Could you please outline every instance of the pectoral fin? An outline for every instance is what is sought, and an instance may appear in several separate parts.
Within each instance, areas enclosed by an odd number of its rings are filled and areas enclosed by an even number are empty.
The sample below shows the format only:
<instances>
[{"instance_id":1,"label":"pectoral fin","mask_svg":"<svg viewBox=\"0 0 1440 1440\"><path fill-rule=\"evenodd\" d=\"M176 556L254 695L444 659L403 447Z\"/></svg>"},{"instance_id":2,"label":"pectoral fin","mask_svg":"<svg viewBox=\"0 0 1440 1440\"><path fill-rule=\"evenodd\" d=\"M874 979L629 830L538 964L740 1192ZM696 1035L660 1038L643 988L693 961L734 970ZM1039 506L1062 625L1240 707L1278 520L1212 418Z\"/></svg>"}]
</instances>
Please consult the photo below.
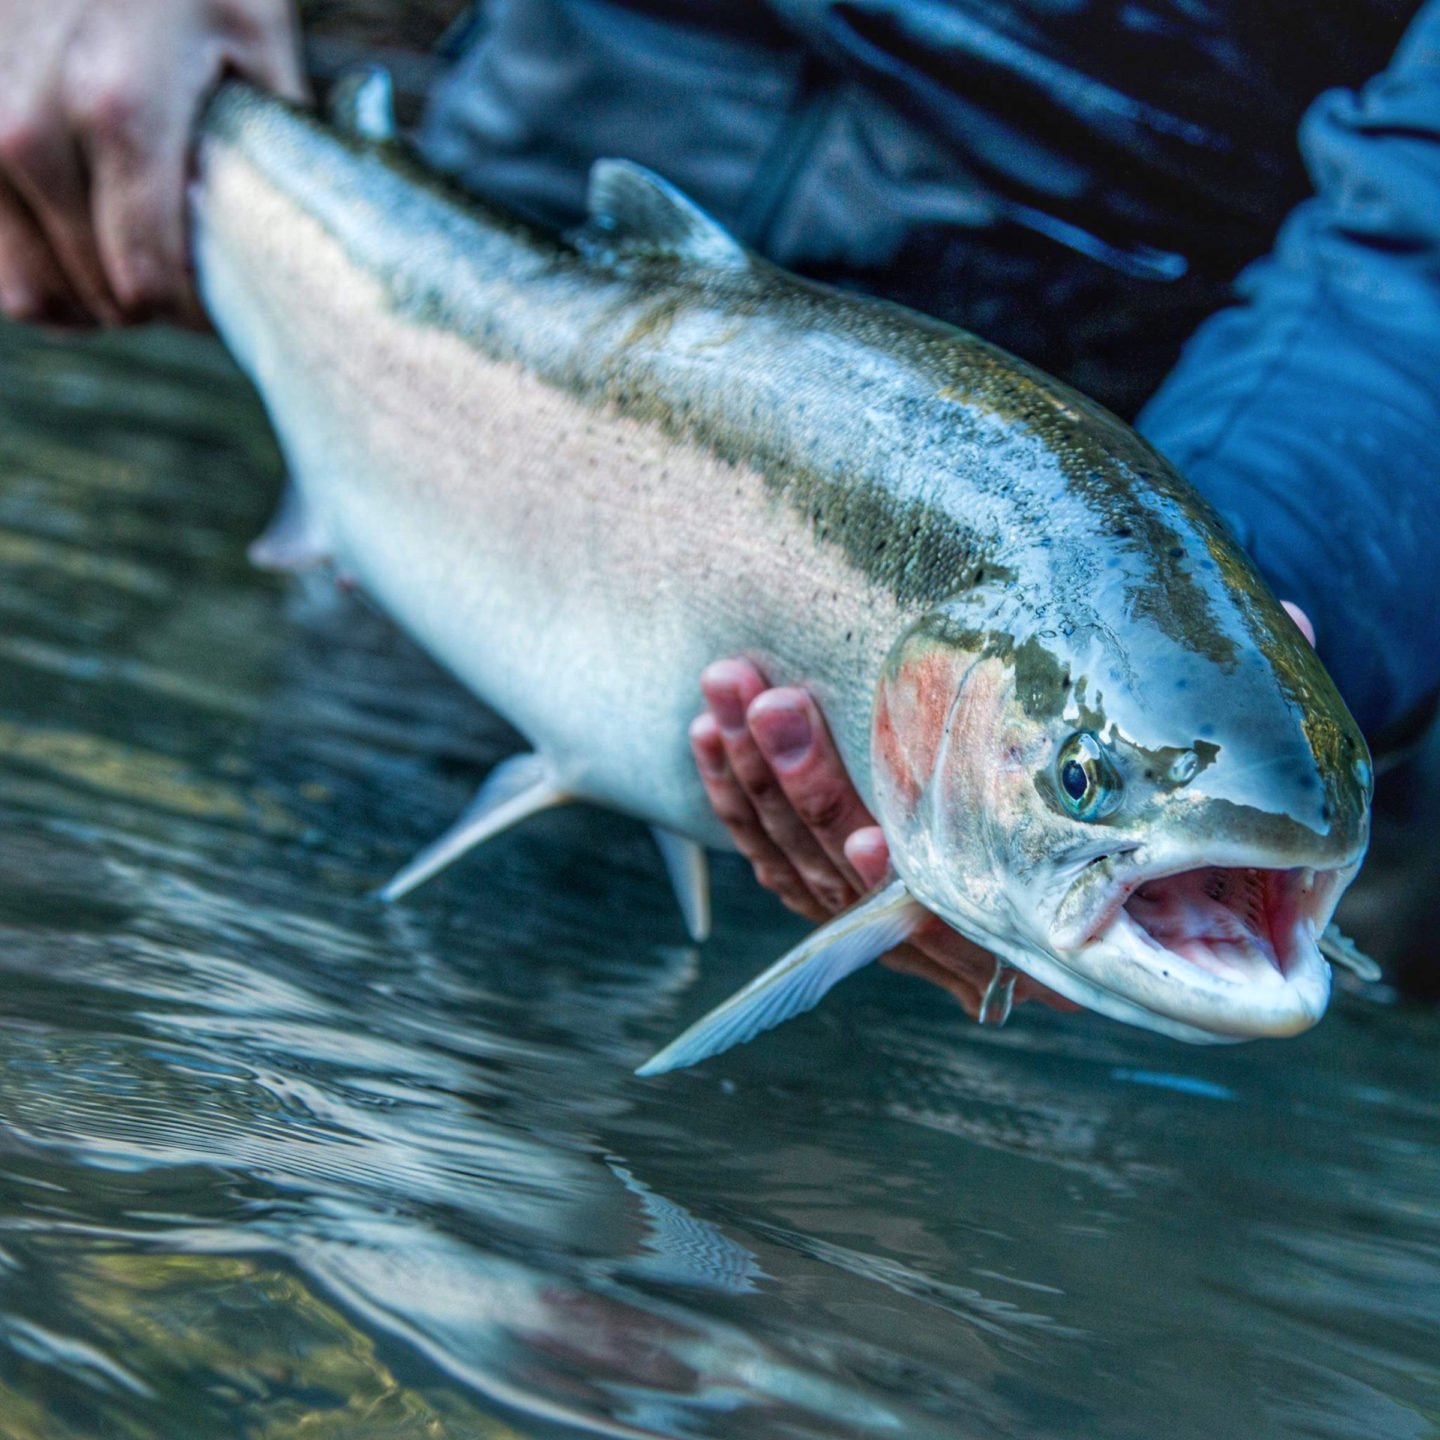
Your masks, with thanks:
<instances>
[{"instance_id":1,"label":"pectoral fin","mask_svg":"<svg viewBox=\"0 0 1440 1440\"><path fill-rule=\"evenodd\" d=\"M698 944L709 937L711 926L711 917L708 862L704 848L697 842L656 825L652 832L665 864L690 937Z\"/></svg>"},{"instance_id":2,"label":"pectoral fin","mask_svg":"<svg viewBox=\"0 0 1440 1440\"><path fill-rule=\"evenodd\" d=\"M548 764L538 755L526 754L509 758L494 769L454 825L423 851L376 894L384 902L398 900L475 847L533 815L567 802L570 797L555 783Z\"/></svg>"},{"instance_id":3,"label":"pectoral fin","mask_svg":"<svg viewBox=\"0 0 1440 1440\"><path fill-rule=\"evenodd\" d=\"M1373 983L1381 980L1382 972L1380 966L1363 952L1332 923L1319 938L1318 947L1327 960L1352 971L1362 981Z\"/></svg>"},{"instance_id":4,"label":"pectoral fin","mask_svg":"<svg viewBox=\"0 0 1440 1440\"><path fill-rule=\"evenodd\" d=\"M928 912L911 898L903 882L897 880L825 925L651 1059L635 1073L646 1077L694 1065L812 1008L838 982L901 942L928 917Z\"/></svg>"}]
</instances>

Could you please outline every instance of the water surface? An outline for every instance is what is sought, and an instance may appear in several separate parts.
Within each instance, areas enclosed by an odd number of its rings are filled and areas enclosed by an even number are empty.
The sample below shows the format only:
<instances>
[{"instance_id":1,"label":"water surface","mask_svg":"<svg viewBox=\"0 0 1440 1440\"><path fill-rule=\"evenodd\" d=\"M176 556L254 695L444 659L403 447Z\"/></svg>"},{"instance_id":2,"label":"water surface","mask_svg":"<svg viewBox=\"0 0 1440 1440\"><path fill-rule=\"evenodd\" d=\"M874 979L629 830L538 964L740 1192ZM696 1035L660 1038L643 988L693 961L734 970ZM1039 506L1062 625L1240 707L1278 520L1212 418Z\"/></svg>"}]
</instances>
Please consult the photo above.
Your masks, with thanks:
<instances>
[{"instance_id":1,"label":"water surface","mask_svg":"<svg viewBox=\"0 0 1440 1440\"><path fill-rule=\"evenodd\" d=\"M164 335L67 347L0 329L0 1434L7 1440L423 1440L584 1434L741 1437L1419 1437L1440 1435L1440 1028L1436 1014L1344 995L1321 1028L1298 1041L1196 1050L1093 1018L1020 1011L1004 1031L977 1030L940 993L880 970L849 982L816 1013L692 1073L641 1082L631 1069L795 938L796 928L732 865L718 869L718 935L700 953L686 945L655 854L638 825L582 809L538 818L388 911L367 893L449 820L515 738L354 597L256 575L242 553L276 495L280 463L249 392L210 343Z\"/></svg>"}]
</instances>

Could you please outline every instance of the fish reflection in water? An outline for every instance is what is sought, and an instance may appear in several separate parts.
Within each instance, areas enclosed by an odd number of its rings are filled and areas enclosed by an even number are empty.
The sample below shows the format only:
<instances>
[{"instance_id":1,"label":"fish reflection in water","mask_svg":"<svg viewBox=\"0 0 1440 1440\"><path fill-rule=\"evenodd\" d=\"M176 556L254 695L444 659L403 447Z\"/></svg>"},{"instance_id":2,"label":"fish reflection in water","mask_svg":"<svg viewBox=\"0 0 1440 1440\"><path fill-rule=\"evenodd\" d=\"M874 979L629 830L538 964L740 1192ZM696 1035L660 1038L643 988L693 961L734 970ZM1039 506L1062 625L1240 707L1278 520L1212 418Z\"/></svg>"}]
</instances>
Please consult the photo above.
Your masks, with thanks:
<instances>
[{"instance_id":1,"label":"fish reflection in water","mask_svg":"<svg viewBox=\"0 0 1440 1440\"><path fill-rule=\"evenodd\" d=\"M113 914L130 913L135 938L126 944L72 942L57 968L44 948L8 937L9 973L51 986L88 988L126 997L137 1025L130 1036L87 1033L26 1043L24 1030L11 1035L3 1068L6 1132L26 1155L84 1157L84 1164L136 1176L209 1169L262 1185L275 1196L238 1224L103 1230L107 1237L188 1255L229 1255L273 1248L376 1325L406 1338L472 1387L538 1415L602 1423L605 1381L654 1389L633 1421L655 1423L667 1391L702 1409L758 1402L891 1424L892 1409L795 1365L736 1327L633 1292L628 1280L744 1295L765 1276L757 1257L718 1226L659 1194L601 1147L588 1127L616 1103L597 1092L591 1057L444 1020L406 1001L435 987L461 1015L501 1011L514 1000L478 989L418 951L428 981L415 985L331 927L296 915L266 914L134 862L109 861L100 903ZM346 1012L356 1028L334 1027L336 1000L273 971L252 976L212 949L218 938L264 944L299 967L308 954L391 973ZM653 1004L665 989L663 956L657 985L650 967L616 971L605 986L607 1016ZM584 1021L557 992L543 1007L572 1034ZM538 1136L487 1116L523 1106ZM5 858L50 873L43 846ZM509 1377L516 1345L527 1351L521 1384ZM434 1210L451 1217L447 1232L425 1219ZM691 957L681 951L670 967L688 974ZM485 1235L484 1248L465 1242L472 1229Z\"/></svg>"},{"instance_id":2,"label":"fish reflection in water","mask_svg":"<svg viewBox=\"0 0 1440 1440\"><path fill-rule=\"evenodd\" d=\"M273 498L277 462L253 404L211 347L161 336L67 349L0 331L0 1432L9 1440L232 1435L345 1440L594 1433L693 1436L1153 1436L1274 1435L1420 1436L1435 1431L1440 1274L1435 1021L1350 1001L1301 1042L1208 1055L1095 1021L1021 1013L1004 1031L977 1030L938 996L878 972L768 1046L661 1084L634 1080L631 1067L795 932L734 869L720 872L717 938L700 953L683 943L649 838L615 817L579 812L542 818L399 912L373 905L366 893L449 813L513 739L383 624L349 599L288 590L249 573L242 552Z\"/></svg>"}]
</instances>

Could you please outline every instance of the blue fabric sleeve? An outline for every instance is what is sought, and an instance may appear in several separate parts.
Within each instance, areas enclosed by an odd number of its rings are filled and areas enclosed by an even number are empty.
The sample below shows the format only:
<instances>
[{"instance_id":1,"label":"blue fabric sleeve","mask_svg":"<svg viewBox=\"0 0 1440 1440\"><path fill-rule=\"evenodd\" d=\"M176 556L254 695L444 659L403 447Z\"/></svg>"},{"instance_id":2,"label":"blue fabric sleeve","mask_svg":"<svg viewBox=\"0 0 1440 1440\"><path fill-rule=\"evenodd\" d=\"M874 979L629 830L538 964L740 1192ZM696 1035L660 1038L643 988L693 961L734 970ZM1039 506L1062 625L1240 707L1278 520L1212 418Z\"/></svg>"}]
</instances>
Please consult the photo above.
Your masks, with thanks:
<instances>
[{"instance_id":1,"label":"blue fabric sleeve","mask_svg":"<svg viewBox=\"0 0 1440 1440\"><path fill-rule=\"evenodd\" d=\"M1285 222L1272 253L1243 272L1237 284L1238 303L1210 318L1191 339L1174 371L1140 416L1138 427L1221 511L1279 596L1300 603L1316 625L1319 651L1361 726L1372 735L1411 712L1440 686L1440 0L1430 0L1412 24L1390 68L1358 92L1330 91L1314 102L1301 128L1301 146L1317 190Z\"/></svg>"}]
</instances>

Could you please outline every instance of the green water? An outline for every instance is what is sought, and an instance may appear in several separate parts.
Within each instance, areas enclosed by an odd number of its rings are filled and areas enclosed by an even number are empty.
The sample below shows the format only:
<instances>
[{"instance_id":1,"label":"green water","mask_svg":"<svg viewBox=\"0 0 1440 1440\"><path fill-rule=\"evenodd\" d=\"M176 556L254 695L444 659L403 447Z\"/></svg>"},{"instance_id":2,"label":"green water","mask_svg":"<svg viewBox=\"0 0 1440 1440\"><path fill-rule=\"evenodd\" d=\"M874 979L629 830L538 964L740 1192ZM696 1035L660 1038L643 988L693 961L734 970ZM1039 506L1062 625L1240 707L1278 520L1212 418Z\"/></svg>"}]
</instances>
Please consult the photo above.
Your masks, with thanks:
<instances>
[{"instance_id":1,"label":"green water","mask_svg":"<svg viewBox=\"0 0 1440 1440\"><path fill-rule=\"evenodd\" d=\"M278 463L258 409L214 346L163 336L67 348L0 329L0 1435L7 1439L429 1440L587 1433L743 1437L1423 1437L1440 1433L1440 1017L1345 994L1317 1032L1291 1042L1195 1050L1097 1020L1021 1011L1004 1031L978 1031L941 995L885 971L857 976L813 1015L691 1074L640 1082L631 1068L780 950L796 931L737 868L719 868L716 940L688 948L648 838L628 821L578 809L537 819L387 912L366 894L450 819L512 738L360 601L255 575L242 554L277 492Z\"/></svg>"}]
</instances>

